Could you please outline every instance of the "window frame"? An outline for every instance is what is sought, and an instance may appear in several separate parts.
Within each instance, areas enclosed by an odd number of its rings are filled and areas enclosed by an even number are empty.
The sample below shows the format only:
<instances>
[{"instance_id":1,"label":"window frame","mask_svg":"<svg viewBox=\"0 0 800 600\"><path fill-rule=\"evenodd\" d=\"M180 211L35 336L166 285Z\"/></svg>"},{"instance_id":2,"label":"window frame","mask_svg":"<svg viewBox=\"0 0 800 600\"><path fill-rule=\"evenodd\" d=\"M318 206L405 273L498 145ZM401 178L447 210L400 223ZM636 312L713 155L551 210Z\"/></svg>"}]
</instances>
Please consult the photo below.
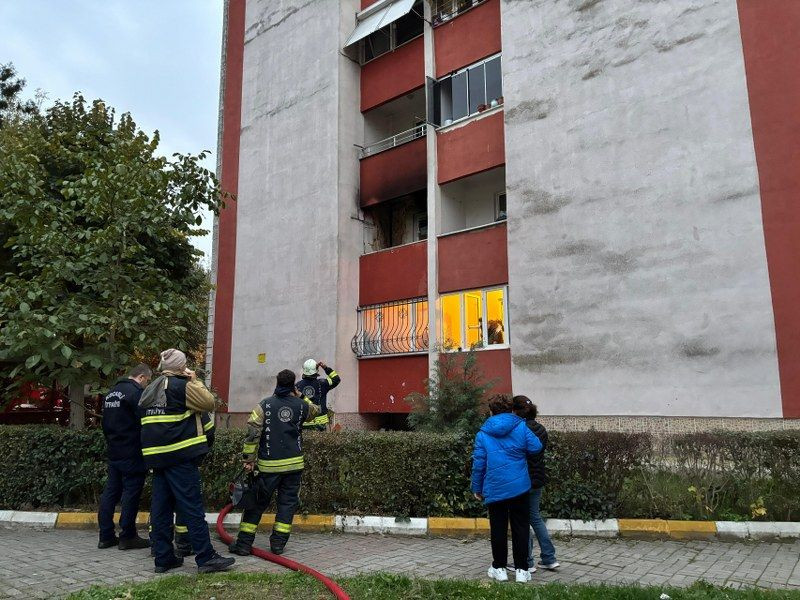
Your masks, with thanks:
<instances>
[{"instance_id":1,"label":"window frame","mask_svg":"<svg viewBox=\"0 0 800 600\"><path fill-rule=\"evenodd\" d=\"M441 340L442 352L459 352L468 351L472 349L466 346L466 308L465 295L469 293L481 293L481 338L483 342L481 346L477 346L473 349L477 351L504 349L509 349L511 345L509 327L508 298L508 284L463 290L439 294L439 333ZM444 322L443 311L441 307L441 299L446 296L452 296L456 294L459 298L460 334L459 346L449 349L444 346L446 342L444 335ZM499 290L503 292L503 325L504 343L488 345L487 293Z\"/></svg>"},{"instance_id":2,"label":"window frame","mask_svg":"<svg viewBox=\"0 0 800 600\"><path fill-rule=\"evenodd\" d=\"M388 25L389 29L389 50L371 58L368 60L365 58L366 54L366 45L367 39L377 31L364 38L358 42L358 56L359 64L362 66L393 52L399 48L412 42L424 35L424 26L425 22L423 18L420 19L423 25L422 32L416 36L400 44L397 44L396 25L397 21L393 21ZM416 2L410 12L415 12Z\"/></svg>"},{"instance_id":3,"label":"window frame","mask_svg":"<svg viewBox=\"0 0 800 600\"><path fill-rule=\"evenodd\" d=\"M443 77L433 80L433 94L440 96L440 86L444 82L462 74L465 74L466 99L466 103L468 111L470 106L470 91L469 70L479 67L483 67L483 95L484 101L483 105L487 107L482 111L477 111L455 119L451 119L451 123L443 123L447 119L442 119L443 108L441 98L438 101L439 111L438 120L436 115L431 115L427 120L436 128L449 127L460 122L474 117L483 113L503 106L503 102L498 102L498 107L490 107L488 103L487 92L487 81L485 65L495 59L500 59L501 77L501 93L502 91L502 52L498 52L481 60L461 68ZM451 86L449 113L452 115L452 103L453 95ZM436 124L436 120L443 121ZM503 98L502 94L499 98Z\"/></svg>"},{"instance_id":4,"label":"window frame","mask_svg":"<svg viewBox=\"0 0 800 600\"><path fill-rule=\"evenodd\" d=\"M508 217L507 197L507 193L505 190L496 192L494 197L495 213L495 223L507 221ZM505 196L506 201L506 205L505 216L500 217L500 197Z\"/></svg>"}]
</instances>

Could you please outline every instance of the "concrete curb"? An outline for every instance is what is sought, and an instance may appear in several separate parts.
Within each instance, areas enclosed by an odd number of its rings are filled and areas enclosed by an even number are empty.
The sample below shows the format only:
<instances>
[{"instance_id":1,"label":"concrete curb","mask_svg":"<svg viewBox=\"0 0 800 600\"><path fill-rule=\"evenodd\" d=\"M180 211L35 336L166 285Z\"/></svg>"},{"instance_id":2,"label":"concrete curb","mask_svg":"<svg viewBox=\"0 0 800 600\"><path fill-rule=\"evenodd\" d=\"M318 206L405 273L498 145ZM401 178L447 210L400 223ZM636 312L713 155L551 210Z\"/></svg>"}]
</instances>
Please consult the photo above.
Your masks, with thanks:
<instances>
[{"instance_id":1,"label":"concrete curb","mask_svg":"<svg viewBox=\"0 0 800 600\"><path fill-rule=\"evenodd\" d=\"M547 519L546 524L549 532L555 536L600 537L608 538L623 537L685 540L690 539L713 540L759 540L800 538L800 522L727 522L663 520L655 519L614 519L589 521L557 519ZM293 523L295 531L320 532L337 531L349 533L406 535L419 536L427 535L457 537L488 536L489 520L482 518L406 518L374 516L328 515L297 515ZM0 524L14 524L45 528L74 529L91 529L97 526L97 513L77 512L37 512L0 510ZM274 514L263 515L258 529L270 530L274 522ZM236 528L241 521L241 513L231 513L225 519L225 524ZM147 525L149 512L138 512L137 525ZM206 513L206 520L209 525L215 525L219 513Z\"/></svg>"}]
</instances>

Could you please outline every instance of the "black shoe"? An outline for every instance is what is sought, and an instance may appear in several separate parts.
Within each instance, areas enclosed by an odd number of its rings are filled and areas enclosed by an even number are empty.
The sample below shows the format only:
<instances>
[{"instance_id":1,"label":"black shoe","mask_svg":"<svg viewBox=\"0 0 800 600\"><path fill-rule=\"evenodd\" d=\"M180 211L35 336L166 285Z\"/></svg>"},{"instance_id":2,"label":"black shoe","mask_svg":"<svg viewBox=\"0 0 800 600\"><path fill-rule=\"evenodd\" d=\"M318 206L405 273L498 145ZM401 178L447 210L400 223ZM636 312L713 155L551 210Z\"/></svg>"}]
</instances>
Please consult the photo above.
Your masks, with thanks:
<instances>
[{"instance_id":1,"label":"black shoe","mask_svg":"<svg viewBox=\"0 0 800 600\"><path fill-rule=\"evenodd\" d=\"M154 571L156 573L164 573L172 569L180 567L183 565L184 561L182 557L175 557L174 561L170 562L167 566L160 566L156 565Z\"/></svg>"},{"instance_id":2,"label":"black shoe","mask_svg":"<svg viewBox=\"0 0 800 600\"><path fill-rule=\"evenodd\" d=\"M242 556L246 556L250 555L252 551L252 547L241 542L237 540L229 545L228 549L230 553Z\"/></svg>"},{"instance_id":3,"label":"black shoe","mask_svg":"<svg viewBox=\"0 0 800 600\"><path fill-rule=\"evenodd\" d=\"M285 549L285 544L283 545L275 545L271 544L270 546L270 550L273 554L277 555L281 555L284 553Z\"/></svg>"},{"instance_id":4,"label":"black shoe","mask_svg":"<svg viewBox=\"0 0 800 600\"><path fill-rule=\"evenodd\" d=\"M175 556L182 557L191 556L195 553L190 545L175 545Z\"/></svg>"},{"instance_id":5,"label":"black shoe","mask_svg":"<svg viewBox=\"0 0 800 600\"><path fill-rule=\"evenodd\" d=\"M119 539L119 549L121 550L142 549L151 547L151 543L149 540L136 536L134 537L125 539Z\"/></svg>"},{"instance_id":6,"label":"black shoe","mask_svg":"<svg viewBox=\"0 0 800 600\"><path fill-rule=\"evenodd\" d=\"M198 565L198 573L210 573L224 571L231 567L235 562L235 558L229 557L228 558L217 555L199 567Z\"/></svg>"},{"instance_id":7,"label":"black shoe","mask_svg":"<svg viewBox=\"0 0 800 600\"><path fill-rule=\"evenodd\" d=\"M119 545L119 538L115 537L109 540L102 540L98 542L98 549L105 549L113 547Z\"/></svg>"}]
</instances>

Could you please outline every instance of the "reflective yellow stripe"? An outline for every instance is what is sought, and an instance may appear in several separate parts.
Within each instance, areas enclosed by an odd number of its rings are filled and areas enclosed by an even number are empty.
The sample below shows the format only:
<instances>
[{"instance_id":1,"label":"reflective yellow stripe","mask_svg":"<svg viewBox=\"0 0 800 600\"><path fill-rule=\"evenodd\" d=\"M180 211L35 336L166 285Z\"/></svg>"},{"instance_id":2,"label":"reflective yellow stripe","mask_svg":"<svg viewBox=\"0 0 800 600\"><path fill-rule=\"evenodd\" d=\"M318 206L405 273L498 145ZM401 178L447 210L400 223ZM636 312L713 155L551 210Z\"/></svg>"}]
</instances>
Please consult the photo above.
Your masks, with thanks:
<instances>
[{"instance_id":1,"label":"reflective yellow stripe","mask_svg":"<svg viewBox=\"0 0 800 600\"><path fill-rule=\"evenodd\" d=\"M304 427L314 427L320 425L327 425L329 422L329 415L326 413L304 423Z\"/></svg>"},{"instance_id":2,"label":"reflective yellow stripe","mask_svg":"<svg viewBox=\"0 0 800 600\"><path fill-rule=\"evenodd\" d=\"M243 448L243 453L246 454L251 454L255 452L258 444L258 442L254 442L252 443L244 443Z\"/></svg>"},{"instance_id":3,"label":"reflective yellow stripe","mask_svg":"<svg viewBox=\"0 0 800 600\"><path fill-rule=\"evenodd\" d=\"M205 435L199 436L168 445L143 448L142 452L144 456L164 453L176 451L196 444L208 442Z\"/></svg>"},{"instance_id":4,"label":"reflective yellow stripe","mask_svg":"<svg viewBox=\"0 0 800 600\"><path fill-rule=\"evenodd\" d=\"M247 533L255 533L257 528L257 524L248 523L244 522L242 522L241 521L239 530L242 532Z\"/></svg>"},{"instance_id":5,"label":"reflective yellow stripe","mask_svg":"<svg viewBox=\"0 0 800 600\"><path fill-rule=\"evenodd\" d=\"M177 422L184 420L192 415L192 411L187 410L185 413L177 415L158 415L148 416L141 418L141 423L142 425L154 423Z\"/></svg>"},{"instance_id":6,"label":"reflective yellow stripe","mask_svg":"<svg viewBox=\"0 0 800 600\"><path fill-rule=\"evenodd\" d=\"M273 528L275 532L284 533L290 533L292 528L292 524L281 523L276 521Z\"/></svg>"},{"instance_id":7,"label":"reflective yellow stripe","mask_svg":"<svg viewBox=\"0 0 800 600\"><path fill-rule=\"evenodd\" d=\"M304 461L304 457L302 456L293 457L285 459L259 459L258 464L270 465L277 466L291 464Z\"/></svg>"},{"instance_id":8,"label":"reflective yellow stripe","mask_svg":"<svg viewBox=\"0 0 800 600\"><path fill-rule=\"evenodd\" d=\"M259 420L261 419L261 415L258 414L256 410L254 410L251 412L250 419L253 420Z\"/></svg>"},{"instance_id":9,"label":"reflective yellow stripe","mask_svg":"<svg viewBox=\"0 0 800 600\"><path fill-rule=\"evenodd\" d=\"M175 525L175 532L178 533L183 534L188 533L188 527L186 526L179 525Z\"/></svg>"},{"instance_id":10,"label":"reflective yellow stripe","mask_svg":"<svg viewBox=\"0 0 800 600\"><path fill-rule=\"evenodd\" d=\"M203 428L206 432L207 431L211 429L214 428L214 424L213 421L209 421L208 423L204 424Z\"/></svg>"},{"instance_id":11,"label":"reflective yellow stripe","mask_svg":"<svg viewBox=\"0 0 800 600\"><path fill-rule=\"evenodd\" d=\"M332 385L333 383L333 378L338 376L338 373L334 370L335 371L331 371L327 376L326 375L328 383Z\"/></svg>"},{"instance_id":12,"label":"reflective yellow stripe","mask_svg":"<svg viewBox=\"0 0 800 600\"><path fill-rule=\"evenodd\" d=\"M279 473L304 469L304 458L301 456L296 458L277 461L273 461L260 459L257 462L257 467L260 472L271 473Z\"/></svg>"}]
</instances>

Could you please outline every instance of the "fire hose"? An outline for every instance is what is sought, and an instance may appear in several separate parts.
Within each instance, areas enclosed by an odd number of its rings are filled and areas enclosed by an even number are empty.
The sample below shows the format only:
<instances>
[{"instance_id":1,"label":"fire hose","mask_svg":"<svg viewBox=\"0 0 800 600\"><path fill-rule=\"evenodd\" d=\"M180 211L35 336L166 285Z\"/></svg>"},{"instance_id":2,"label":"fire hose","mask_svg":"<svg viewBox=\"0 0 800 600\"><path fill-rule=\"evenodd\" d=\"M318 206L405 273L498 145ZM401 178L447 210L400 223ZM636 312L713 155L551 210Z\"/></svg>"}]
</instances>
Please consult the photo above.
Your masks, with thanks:
<instances>
[{"instance_id":1,"label":"fire hose","mask_svg":"<svg viewBox=\"0 0 800 600\"><path fill-rule=\"evenodd\" d=\"M254 546L251 551L253 555L265 560L272 562L288 569L310 575L322 583L339 600L350 600L350 598L338 584L323 574L307 566L297 562L272 553ZM216 525L217 532L225 544L231 544L233 537L226 532L223 522L225 517L233 508L232 504L227 504L219 514Z\"/></svg>"}]
</instances>

